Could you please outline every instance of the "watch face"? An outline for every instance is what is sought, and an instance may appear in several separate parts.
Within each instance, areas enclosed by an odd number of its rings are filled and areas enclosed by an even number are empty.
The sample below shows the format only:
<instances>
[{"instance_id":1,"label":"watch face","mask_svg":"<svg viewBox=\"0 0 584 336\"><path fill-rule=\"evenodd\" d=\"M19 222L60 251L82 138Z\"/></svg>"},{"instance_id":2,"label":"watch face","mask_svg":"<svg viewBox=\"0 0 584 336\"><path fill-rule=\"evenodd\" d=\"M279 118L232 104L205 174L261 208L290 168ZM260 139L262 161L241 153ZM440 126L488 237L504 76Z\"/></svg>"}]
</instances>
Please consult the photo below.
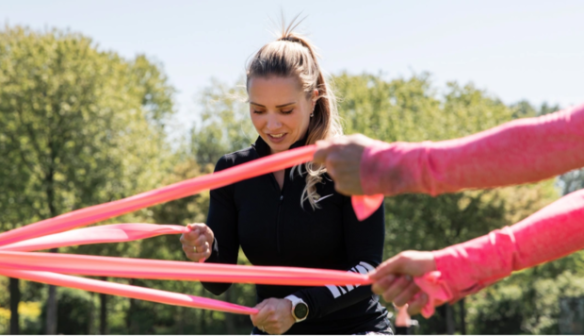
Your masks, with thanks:
<instances>
[{"instance_id":1,"label":"watch face","mask_svg":"<svg viewBox=\"0 0 584 336\"><path fill-rule=\"evenodd\" d=\"M305 303L299 302L294 308L294 315L299 319L303 319L307 316L308 312L308 307Z\"/></svg>"}]
</instances>

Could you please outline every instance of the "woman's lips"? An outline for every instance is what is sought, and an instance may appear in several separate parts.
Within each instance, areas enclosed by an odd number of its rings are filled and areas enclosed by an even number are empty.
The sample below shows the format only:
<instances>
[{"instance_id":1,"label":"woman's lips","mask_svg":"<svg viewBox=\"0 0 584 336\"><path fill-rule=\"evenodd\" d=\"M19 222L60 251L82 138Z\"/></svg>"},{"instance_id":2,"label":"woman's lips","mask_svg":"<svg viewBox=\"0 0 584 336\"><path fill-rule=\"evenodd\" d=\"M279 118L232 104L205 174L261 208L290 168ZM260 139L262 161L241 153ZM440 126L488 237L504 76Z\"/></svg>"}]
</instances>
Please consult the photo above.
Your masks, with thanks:
<instances>
[{"instance_id":1,"label":"woman's lips","mask_svg":"<svg viewBox=\"0 0 584 336\"><path fill-rule=\"evenodd\" d=\"M270 140L271 142L276 143L280 143L284 141L287 136L287 133L281 133L277 134L267 134L267 136Z\"/></svg>"}]
</instances>

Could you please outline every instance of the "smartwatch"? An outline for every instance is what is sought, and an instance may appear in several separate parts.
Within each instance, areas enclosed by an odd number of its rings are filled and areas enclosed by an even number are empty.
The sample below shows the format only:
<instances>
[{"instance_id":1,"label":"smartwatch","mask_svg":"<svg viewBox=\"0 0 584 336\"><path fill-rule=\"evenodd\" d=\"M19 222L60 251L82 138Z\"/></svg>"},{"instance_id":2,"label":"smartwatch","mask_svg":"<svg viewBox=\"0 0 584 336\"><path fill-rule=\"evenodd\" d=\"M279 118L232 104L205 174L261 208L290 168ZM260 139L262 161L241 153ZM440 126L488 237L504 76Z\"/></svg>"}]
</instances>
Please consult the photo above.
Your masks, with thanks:
<instances>
[{"instance_id":1,"label":"smartwatch","mask_svg":"<svg viewBox=\"0 0 584 336\"><path fill-rule=\"evenodd\" d=\"M308 305L301 299L294 295L290 295L284 298L292 302L292 307L291 312L296 322L301 322L305 320L307 318L309 311Z\"/></svg>"}]
</instances>

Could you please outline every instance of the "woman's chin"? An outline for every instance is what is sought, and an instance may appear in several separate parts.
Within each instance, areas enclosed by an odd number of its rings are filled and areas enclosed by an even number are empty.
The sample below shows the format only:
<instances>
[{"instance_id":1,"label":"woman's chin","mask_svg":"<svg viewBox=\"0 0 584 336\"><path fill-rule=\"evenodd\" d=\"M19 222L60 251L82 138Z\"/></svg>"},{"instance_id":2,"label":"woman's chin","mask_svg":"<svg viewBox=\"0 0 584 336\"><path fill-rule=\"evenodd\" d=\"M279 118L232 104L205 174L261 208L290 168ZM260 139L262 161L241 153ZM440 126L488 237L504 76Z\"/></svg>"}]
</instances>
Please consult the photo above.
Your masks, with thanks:
<instances>
[{"instance_id":1,"label":"woman's chin","mask_svg":"<svg viewBox=\"0 0 584 336\"><path fill-rule=\"evenodd\" d=\"M272 145L271 143L270 147L271 151L273 154L286 151L287 150L290 148L290 145L283 145L277 144L279 145Z\"/></svg>"},{"instance_id":2,"label":"woman's chin","mask_svg":"<svg viewBox=\"0 0 584 336\"><path fill-rule=\"evenodd\" d=\"M278 143L268 142L268 143L272 153L276 153L281 152L288 150L291 146L292 144L287 141L285 142Z\"/></svg>"}]
</instances>

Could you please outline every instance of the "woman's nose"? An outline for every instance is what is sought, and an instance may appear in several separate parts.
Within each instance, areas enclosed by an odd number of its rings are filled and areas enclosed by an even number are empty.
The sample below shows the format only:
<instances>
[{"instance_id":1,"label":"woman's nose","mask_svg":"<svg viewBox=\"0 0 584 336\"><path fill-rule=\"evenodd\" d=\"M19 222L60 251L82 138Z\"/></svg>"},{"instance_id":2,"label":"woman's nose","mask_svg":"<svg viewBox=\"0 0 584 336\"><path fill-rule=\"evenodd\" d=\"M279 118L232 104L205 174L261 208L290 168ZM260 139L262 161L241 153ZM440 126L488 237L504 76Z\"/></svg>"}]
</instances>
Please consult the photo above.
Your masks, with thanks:
<instances>
[{"instance_id":1,"label":"woman's nose","mask_svg":"<svg viewBox=\"0 0 584 336\"><path fill-rule=\"evenodd\" d=\"M278 119L277 116L268 116L267 125L267 129L270 130L276 130L281 127L281 123Z\"/></svg>"}]
</instances>

